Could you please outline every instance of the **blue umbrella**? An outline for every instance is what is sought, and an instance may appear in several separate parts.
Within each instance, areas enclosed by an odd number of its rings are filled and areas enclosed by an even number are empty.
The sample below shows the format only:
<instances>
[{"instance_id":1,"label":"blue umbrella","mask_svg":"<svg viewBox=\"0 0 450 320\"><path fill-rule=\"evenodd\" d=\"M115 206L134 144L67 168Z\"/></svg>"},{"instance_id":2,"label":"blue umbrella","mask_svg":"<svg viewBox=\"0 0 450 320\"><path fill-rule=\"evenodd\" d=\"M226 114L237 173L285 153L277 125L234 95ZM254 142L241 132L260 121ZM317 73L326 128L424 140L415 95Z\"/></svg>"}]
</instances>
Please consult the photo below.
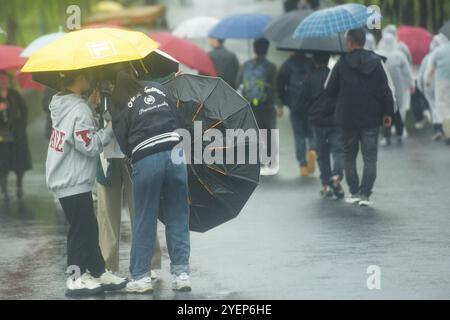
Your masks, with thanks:
<instances>
[{"instance_id":1,"label":"blue umbrella","mask_svg":"<svg viewBox=\"0 0 450 320\"><path fill-rule=\"evenodd\" d=\"M264 37L264 30L271 21L272 17L262 14L237 14L225 18L221 21L213 28L209 34L210 37L218 39L256 39Z\"/></svg>"},{"instance_id":2,"label":"blue umbrella","mask_svg":"<svg viewBox=\"0 0 450 320\"><path fill-rule=\"evenodd\" d=\"M317 11L303 20L294 33L294 38L306 38L325 37L335 33L343 32L354 29L365 27L372 21L375 19L381 19L381 16L377 13L370 10L365 6L360 4L345 4Z\"/></svg>"}]
</instances>

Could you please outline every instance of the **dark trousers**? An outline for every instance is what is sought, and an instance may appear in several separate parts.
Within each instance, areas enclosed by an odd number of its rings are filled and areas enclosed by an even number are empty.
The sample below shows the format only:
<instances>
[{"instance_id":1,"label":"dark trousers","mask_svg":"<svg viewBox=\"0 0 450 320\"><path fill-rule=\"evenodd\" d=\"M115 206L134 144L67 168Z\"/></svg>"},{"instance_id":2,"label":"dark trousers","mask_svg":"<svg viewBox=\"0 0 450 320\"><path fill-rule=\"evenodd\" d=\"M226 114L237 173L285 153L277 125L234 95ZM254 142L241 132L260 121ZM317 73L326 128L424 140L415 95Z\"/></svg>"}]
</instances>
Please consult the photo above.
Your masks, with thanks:
<instances>
[{"instance_id":1,"label":"dark trousers","mask_svg":"<svg viewBox=\"0 0 450 320\"><path fill-rule=\"evenodd\" d=\"M334 127L327 128L313 127L316 141L318 157L318 163L321 175L321 180L323 185L329 185L331 179L336 176L342 179L344 170L344 146L342 129ZM333 161L333 167L331 163L331 156Z\"/></svg>"},{"instance_id":2,"label":"dark trousers","mask_svg":"<svg viewBox=\"0 0 450 320\"><path fill-rule=\"evenodd\" d=\"M296 153L296 157L298 162L300 166L308 166L307 155L309 150L316 150L316 143L313 131L309 123L307 114L291 111L291 121L294 134L295 145Z\"/></svg>"},{"instance_id":3,"label":"dark trousers","mask_svg":"<svg viewBox=\"0 0 450 320\"><path fill-rule=\"evenodd\" d=\"M350 193L354 195L359 194L366 196L370 196L372 193L373 186L376 179L377 171L378 144L379 134L379 128L365 128L367 129L344 130L344 141L345 163L345 171L346 179L350 189ZM362 181L360 182L357 170L357 158L360 148L362 153L364 164Z\"/></svg>"},{"instance_id":4,"label":"dark trousers","mask_svg":"<svg viewBox=\"0 0 450 320\"><path fill-rule=\"evenodd\" d=\"M394 127L395 125L396 135L396 136L401 137L403 136L404 126L404 124L399 111L397 111L393 116L392 120L392 124L390 127L384 127L383 130L383 136L388 139L390 139L392 135L392 131L391 129L393 124Z\"/></svg>"},{"instance_id":5,"label":"dark trousers","mask_svg":"<svg viewBox=\"0 0 450 320\"><path fill-rule=\"evenodd\" d=\"M262 143L264 147L267 151L267 156L270 157L272 156L272 150L276 150L277 146L272 145L272 134L271 130L276 129L276 111L274 107L254 107L252 109L259 128L261 130L267 130L267 135L262 135L263 138L267 137L267 139L263 139ZM267 163L263 163L263 165L270 165Z\"/></svg>"},{"instance_id":6,"label":"dark trousers","mask_svg":"<svg viewBox=\"0 0 450 320\"><path fill-rule=\"evenodd\" d=\"M105 263L99 245L99 240L98 225L93 206L92 194L89 192L75 195L59 199L64 212L70 225L67 241L67 261L68 267L75 266L80 267L80 275L84 274L88 269L93 277L100 277L105 271Z\"/></svg>"}]
</instances>

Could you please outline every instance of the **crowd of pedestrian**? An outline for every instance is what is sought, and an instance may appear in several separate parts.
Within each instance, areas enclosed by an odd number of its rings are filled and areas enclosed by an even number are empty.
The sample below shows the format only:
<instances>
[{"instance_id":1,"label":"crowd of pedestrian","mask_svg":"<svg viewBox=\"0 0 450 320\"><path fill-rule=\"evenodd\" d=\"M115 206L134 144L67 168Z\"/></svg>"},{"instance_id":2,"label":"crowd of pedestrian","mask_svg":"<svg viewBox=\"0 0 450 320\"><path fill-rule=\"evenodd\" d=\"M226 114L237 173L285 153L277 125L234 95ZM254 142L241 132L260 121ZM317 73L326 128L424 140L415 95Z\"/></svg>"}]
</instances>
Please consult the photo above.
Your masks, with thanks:
<instances>
[{"instance_id":1,"label":"crowd of pedestrian","mask_svg":"<svg viewBox=\"0 0 450 320\"><path fill-rule=\"evenodd\" d=\"M422 62L419 72L414 72L413 59L408 46L399 40L397 29L393 24L383 29L381 39L377 42L375 35L364 29L352 30L347 33L347 53L340 57L332 70L329 70L331 55L325 52L294 52L278 70L267 58L269 43L265 38L254 41L255 58L248 61L236 72L236 55L225 48L223 40L210 40L218 45L211 54L219 75L226 77L231 85L239 90L251 105L260 129L270 130L276 128L276 118L283 115L283 108L288 106L295 144L295 155L298 163L300 176L307 177L315 172L317 162L323 187L320 193L324 198L335 197L341 199L345 198L342 182L345 176L350 190L346 202L368 206L372 204L370 198L376 177L378 146L401 145L408 136L406 128L407 113L410 109L416 121L415 127L420 130L429 122L433 124L433 141L443 140L450 142L449 121L450 45L447 38L441 34L434 37L429 53ZM278 171L278 166L262 163L261 175L275 175ZM364 162L362 180L358 175L355 162L360 149ZM262 142L268 145L269 150L277 147L271 145L271 139ZM223 59L214 59L218 49ZM233 69L238 81L234 84L229 79L234 79ZM226 68L226 61L232 61L230 68ZM221 70L227 70L222 75Z\"/></svg>"}]
</instances>

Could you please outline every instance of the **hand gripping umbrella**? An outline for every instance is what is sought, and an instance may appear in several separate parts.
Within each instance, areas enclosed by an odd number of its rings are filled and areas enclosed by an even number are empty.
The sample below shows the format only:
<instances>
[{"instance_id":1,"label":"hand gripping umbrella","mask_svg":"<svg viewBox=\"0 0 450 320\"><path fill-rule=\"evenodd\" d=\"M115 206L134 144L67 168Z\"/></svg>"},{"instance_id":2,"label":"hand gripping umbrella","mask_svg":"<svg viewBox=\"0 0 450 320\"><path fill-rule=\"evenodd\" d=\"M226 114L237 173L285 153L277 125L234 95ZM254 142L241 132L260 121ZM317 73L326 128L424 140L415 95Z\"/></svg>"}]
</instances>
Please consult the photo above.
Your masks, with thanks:
<instances>
[{"instance_id":1,"label":"hand gripping umbrella","mask_svg":"<svg viewBox=\"0 0 450 320\"><path fill-rule=\"evenodd\" d=\"M255 162L251 161L250 152L257 150L258 139L244 139L242 134L235 139L230 139L234 134L226 129L240 129L247 133L251 131L258 132L258 127L249 103L221 79L217 78L188 75L182 75L167 83L166 88L177 98L177 106L184 120L184 128L190 132L191 139L190 145L192 152L185 151L189 162L188 169L188 176L190 195L190 230L198 232L205 232L226 222L238 216L240 212L259 183L260 166L258 156ZM223 152L225 154L223 163L217 163L208 164L196 155L195 146L201 145L201 155L205 151ZM222 133L224 143L211 147L210 142L204 142L203 136L213 129L217 129ZM194 124L197 120L202 123L201 135L196 137L194 133ZM245 150L245 161L236 161L239 150ZM226 153L232 149L233 155ZM160 217L164 223L164 213Z\"/></svg>"}]
</instances>

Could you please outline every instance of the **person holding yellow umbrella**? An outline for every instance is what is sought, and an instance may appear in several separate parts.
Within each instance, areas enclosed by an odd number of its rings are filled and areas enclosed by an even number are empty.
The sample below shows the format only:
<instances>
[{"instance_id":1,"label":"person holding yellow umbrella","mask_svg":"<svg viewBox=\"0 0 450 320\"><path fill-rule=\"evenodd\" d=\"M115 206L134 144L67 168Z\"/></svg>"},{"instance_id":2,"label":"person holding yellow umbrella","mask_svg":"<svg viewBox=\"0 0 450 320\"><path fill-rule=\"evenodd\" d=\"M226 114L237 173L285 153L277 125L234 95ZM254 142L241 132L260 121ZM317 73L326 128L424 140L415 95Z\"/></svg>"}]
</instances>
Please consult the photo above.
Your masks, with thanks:
<instances>
[{"instance_id":1,"label":"person holding yellow umbrella","mask_svg":"<svg viewBox=\"0 0 450 320\"><path fill-rule=\"evenodd\" d=\"M126 286L127 281L105 270L105 263L99 246L98 225L93 208L92 191L95 180L98 156L113 137L112 126L110 122L105 129L99 129L92 108L100 103L99 90L94 90L87 102L82 96L92 88L92 67L143 59L159 46L158 44L141 33L111 29L87 29L68 34L33 54L22 71L44 74L58 75L61 91L53 97L50 107L53 125L46 165L46 173L47 185L59 200L70 225L67 248L68 256L68 269L75 274L66 281L67 296L77 296L92 295L122 289Z\"/></svg>"}]
</instances>

